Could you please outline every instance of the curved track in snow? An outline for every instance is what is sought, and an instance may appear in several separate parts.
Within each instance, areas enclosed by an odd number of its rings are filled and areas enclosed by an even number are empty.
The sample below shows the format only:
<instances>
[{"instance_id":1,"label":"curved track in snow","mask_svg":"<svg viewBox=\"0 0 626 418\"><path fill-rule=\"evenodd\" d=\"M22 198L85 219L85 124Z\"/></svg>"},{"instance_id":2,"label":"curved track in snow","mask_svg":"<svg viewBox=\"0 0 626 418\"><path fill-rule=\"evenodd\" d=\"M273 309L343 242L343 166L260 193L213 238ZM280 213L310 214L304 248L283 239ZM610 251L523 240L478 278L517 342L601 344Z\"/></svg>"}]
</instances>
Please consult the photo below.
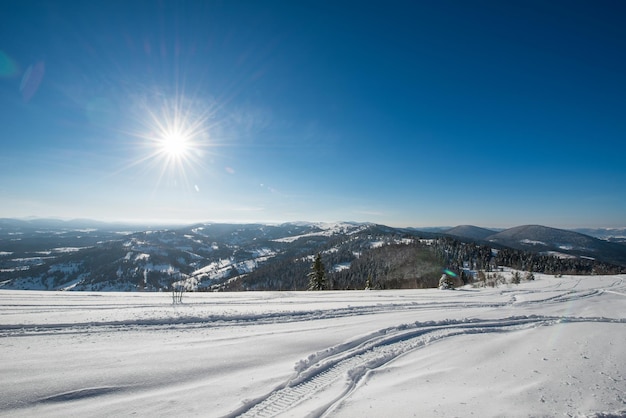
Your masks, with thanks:
<instances>
[{"instance_id":1,"label":"curved track in snow","mask_svg":"<svg viewBox=\"0 0 626 418\"><path fill-rule=\"evenodd\" d=\"M482 320L446 321L438 323L417 323L386 329L351 342L337 346L310 356L296 365L296 374L287 382L261 398L247 404L226 417L232 418L237 417L256 417L295 416L322 417L331 412L334 406L350 395L361 378L369 371L380 367L411 351L450 337L468 334L499 333L551 325L563 322L616 322L621 323L625 321L602 318L566 318L539 316L528 316L524 317L514 317L497 320Z\"/></svg>"}]
</instances>

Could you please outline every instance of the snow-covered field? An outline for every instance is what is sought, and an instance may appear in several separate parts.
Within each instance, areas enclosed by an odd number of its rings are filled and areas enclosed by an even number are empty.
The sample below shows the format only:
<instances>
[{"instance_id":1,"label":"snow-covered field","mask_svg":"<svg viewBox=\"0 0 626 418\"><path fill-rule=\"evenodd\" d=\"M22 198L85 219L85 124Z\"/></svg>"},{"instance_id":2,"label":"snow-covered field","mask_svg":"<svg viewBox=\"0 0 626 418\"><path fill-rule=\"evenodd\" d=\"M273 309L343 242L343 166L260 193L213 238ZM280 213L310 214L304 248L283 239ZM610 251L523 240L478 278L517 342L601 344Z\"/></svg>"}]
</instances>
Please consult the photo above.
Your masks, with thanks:
<instances>
[{"instance_id":1,"label":"snow-covered field","mask_svg":"<svg viewBox=\"0 0 626 418\"><path fill-rule=\"evenodd\" d=\"M182 305L172 305L170 294L0 291L0 415L13 417L228 416L437 417L556 416L626 417L626 276L556 277L538 275L536 281L487 289L317 292L293 292L185 294Z\"/></svg>"}]
</instances>

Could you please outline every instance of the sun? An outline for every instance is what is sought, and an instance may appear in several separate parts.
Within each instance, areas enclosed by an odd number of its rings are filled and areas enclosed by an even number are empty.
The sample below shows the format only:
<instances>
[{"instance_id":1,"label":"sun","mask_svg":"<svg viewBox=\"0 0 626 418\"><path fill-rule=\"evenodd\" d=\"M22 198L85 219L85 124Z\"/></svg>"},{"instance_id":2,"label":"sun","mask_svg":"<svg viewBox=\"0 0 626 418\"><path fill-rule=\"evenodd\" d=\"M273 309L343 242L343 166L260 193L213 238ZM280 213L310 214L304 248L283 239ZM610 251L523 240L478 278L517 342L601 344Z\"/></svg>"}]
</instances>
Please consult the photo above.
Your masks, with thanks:
<instances>
[{"instance_id":1,"label":"sun","mask_svg":"<svg viewBox=\"0 0 626 418\"><path fill-rule=\"evenodd\" d=\"M179 132L173 132L169 133L166 133L159 142L160 152L168 157L177 158L185 157L191 149L192 145L191 139L183 133Z\"/></svg>"},{"instance_id":2,"label":"sun","mask_svg":"<svg viewBox=\"0 0 626 418\"><path fill-rule=\"evenodd\" d=\"M207 163L207 157L210 153L209 149L215 146L209 131L213 117L213 112L200 102L196 100L189 100L182 96L178 96L168 100L163 95L150 100L146 98L137 102L137 112L134 116L137 124L136 129L128 132L133 136L140 139L139 146L140 156L132 161L128 166L142 166L150 173L156 170L157 176L152 176L156 181L156 187L162 184L170 187L182 187L192 190L197 190L197 186L193 180Z\"/></svg>"}]
</instances>

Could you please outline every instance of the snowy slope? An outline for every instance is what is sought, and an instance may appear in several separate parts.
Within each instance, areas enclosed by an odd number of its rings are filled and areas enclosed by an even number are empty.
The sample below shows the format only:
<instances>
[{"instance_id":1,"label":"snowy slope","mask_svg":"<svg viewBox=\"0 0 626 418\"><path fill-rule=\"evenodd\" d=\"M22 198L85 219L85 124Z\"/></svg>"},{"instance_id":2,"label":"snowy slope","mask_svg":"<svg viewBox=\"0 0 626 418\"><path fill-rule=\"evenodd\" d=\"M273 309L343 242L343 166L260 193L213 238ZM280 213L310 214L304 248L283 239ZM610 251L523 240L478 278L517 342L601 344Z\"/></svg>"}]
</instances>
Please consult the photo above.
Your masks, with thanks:
<instances>
[{"instance_id":1,"label":"snowy slope","mask_svg":"<svg viewBox=\"0 0 626 418\"><path fill-rule=\"evenodd\" d=\"M626 275L557 278L537 275L537 280L514 286L446 291L434 290L315 292L262 292L185 294L182 305L173 305L168 293L115 293L0 291L0 373L5 383L0 394L0 415L9 417L124 416L292 416L374 417L497 416L626 416Z\"/></svg>"}]
</instances>

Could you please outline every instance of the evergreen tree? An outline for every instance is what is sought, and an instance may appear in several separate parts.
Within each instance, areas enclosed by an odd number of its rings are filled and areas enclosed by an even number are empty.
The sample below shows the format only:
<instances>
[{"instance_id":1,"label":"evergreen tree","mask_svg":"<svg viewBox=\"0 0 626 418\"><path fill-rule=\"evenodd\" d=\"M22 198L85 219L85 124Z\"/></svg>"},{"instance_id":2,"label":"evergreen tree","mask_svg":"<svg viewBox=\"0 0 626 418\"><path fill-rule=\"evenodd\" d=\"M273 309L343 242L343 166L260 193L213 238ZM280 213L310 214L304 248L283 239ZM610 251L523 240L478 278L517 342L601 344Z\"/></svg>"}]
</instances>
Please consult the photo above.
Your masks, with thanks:
<instances>
[{"instance_id":1,"label":"evergreen tree","mask_svg":"<svg viewBox=\"0 0 626 418\"><path fill-rule=\"evenodd\" d=\"M311 270L308 274L309 281L309 285L308 290L327 290L327 283L325 275L325 269L324 265L321 260L321 253L318 253L315 258L314 262L311 266Z\"/></svg>"},{"instance_id":2,"label":"evergreen tree","mask_svg":"<svg viewBox=\"0 0 626 418\"><path fill-rule=\"evenodd\" d=\"M444 273L441 277L439 283L439 289L445 290L448 289L455 289L455 283L453 278L448 275Z\"/></svg>"}]
</instances>

